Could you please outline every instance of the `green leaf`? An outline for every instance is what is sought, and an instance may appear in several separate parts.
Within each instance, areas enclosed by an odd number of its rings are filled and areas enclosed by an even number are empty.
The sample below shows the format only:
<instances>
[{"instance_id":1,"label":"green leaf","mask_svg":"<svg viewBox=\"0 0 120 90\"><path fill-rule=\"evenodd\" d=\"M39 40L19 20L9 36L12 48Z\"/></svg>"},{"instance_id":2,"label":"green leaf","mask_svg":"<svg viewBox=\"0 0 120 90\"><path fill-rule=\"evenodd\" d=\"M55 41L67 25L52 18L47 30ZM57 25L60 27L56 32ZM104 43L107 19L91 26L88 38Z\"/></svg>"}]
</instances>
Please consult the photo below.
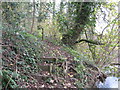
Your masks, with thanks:
<instances>
[{"instance_id":1,"label":"green leaf","mask_svg":"<svg viewBox=\"0 0 120 90\"><path fill-rule=\"evenodd\" d=\"M16 78L20 75L16 72L13 72L12 75L13 78Z\"/></svg>"}]
</instances>

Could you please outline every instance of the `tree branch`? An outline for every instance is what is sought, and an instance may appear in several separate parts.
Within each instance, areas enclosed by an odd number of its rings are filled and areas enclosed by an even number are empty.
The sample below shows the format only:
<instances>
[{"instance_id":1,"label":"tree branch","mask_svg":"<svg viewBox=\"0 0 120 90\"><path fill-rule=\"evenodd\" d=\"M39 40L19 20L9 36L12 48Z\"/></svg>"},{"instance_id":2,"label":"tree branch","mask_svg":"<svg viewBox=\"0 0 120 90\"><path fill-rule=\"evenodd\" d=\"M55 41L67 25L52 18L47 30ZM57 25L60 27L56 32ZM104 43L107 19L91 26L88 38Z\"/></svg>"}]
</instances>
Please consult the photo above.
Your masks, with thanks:
<instances>
[{"instance_id":1,"label":"tree branch","mask_svg":"<svg viewBox=\"0 0 120 90\"><path fill-rule=\"evenodd\" d=\"M97 45L104 45L104 44L98 41L89 40L85 39L82 39L77 41L74 43L79 43L83 41L85 41L85 42Z\"/></svg>"},{"instance_id":2,"label":"tree branch","mask_svg":"<svg viewBox=\"0 0 120 90\"><path fill-rule=\"evenodd\" d=\"M114 24L116 23L114 21L116 21L118 18L119 20L120 14L118 14L118 16L112 20L112 22L110 22L102 31L101 35L104 35L103 34L107 27L108 28L111 24L112 23L113 23L114 22ZM102 37L103 36L101 36L101 37Z\"/></svg>"}]
</instances>

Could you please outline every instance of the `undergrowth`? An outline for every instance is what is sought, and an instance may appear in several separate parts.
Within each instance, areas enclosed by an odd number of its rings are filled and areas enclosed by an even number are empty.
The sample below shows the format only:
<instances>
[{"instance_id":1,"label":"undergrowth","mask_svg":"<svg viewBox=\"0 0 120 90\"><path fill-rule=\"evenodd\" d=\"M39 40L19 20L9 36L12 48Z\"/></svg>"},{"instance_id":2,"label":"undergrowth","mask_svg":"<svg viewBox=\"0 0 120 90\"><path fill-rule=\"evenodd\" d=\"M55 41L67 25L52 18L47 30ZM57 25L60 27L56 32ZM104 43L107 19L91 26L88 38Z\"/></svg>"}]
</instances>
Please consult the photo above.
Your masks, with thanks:
<instances>
[{"instance_id":1,"label":"undergrowth","mask_svg":"<svg viewBox=\"0 0 120 90\"><path fill-rule=\"evenodd\" d=\"M49 47L41 39L36 33L30 33L25 30L16 29L8 28L4 28L3 33L3 43L2 52L3 58L2 56L3 65L2 74L1 72L2 77L3 87L7 89L8 88L19 88L17 87L25 88L31 86L38 87L36 86L37 84L39 82L30 75L39 72L39 67L38 62L41 62L41 58L43 53L49 50ZM69 77L73 78L76 78L75 85L75 86L79 88L83 87L84 88L88 80L87 76L91 76L90 75L86 70L87 70L85 66L83 65L82 61L89 61L88 58L74 50L68 47L63 45L62 48L60 47L64 52L66 51L67 58L69 58L68 54L72 55L74 57L73 60L74 61L79 61L79 63L72 63L73 66L72 67L75 71L76 73L74 76L74 77L70 74L72 72L69 72L67 73ZM60 67L56 67L58 71L57 74L60 74L57 76L62 76L64 72L63 72L65 68ZM54 54L61 51L56 51L55 53L55 48L53 48L52 54ZM66 62L67 61L62 61L62 66L64 67L66 66L63 66ZM51 39L52 44L54 44ZM70 64L69 67L71 67L72 66ZM62 57L62 55L59 56ZM63 82L62 82L63 84L65 83ZM48 44L50 44L49 42ZM56 48L58 48L57 46Z\"/></svg>"},{"instance_id":2,"label":"undergrowth","mask_svg":"<svg viewBox=\"0 0 120 90\"><path fill-rule=\"evenodd\" d=\"M41 61L40 59L42 55L42 53L46 50L44 46L45 46L43 42L40 40L39 36L35 36L37 35L32 33L29 33L25 30L16 29L8 28L4 28L3 35L3 44L2 51L3 56L2 59L3 63L2 76L2 83L4 88L14 88L21 87L23 88L28 86L28 83L31 83L31 85L34 85L37 81L32 78L31 78L30 74L33 73L37 73L38 71L38 65L37 65L39 61ZM83 69L84 67L83 65L79 65L75 64L77 65L76 70L78 72L78 76L77 74L76 78L80 78L82 81L77 81L76 84L78 86L84 85L80 84L85 82L83 82L82 77L83 79L84 75ZM75 51L71 50L70 48L64 47L65 48L72 54L76 57L77 60L80 60L79 54L78 56ZM79 75L80 73L80 77Z\"/></svg>"},{"instance_id":3,"label":"undergrowth","mask_svg":"<svg viewBox=\"0 0 120 90\"><path fill-rule=\"evenodd\" d=\"M43 49L42 43L37 36L36 36L32 34L27 32L28 31L23 30L8 28L4 28L3 32L3 38L2 36L3 41L2 54L3 55L2 58L3 65L2 74L3 78L2 76L3 83L2 83L4 88L15 88L19 86L16 84L20 83L17 81L26 82L30 82L32 81L28 81L29 75L29 73L36 73L38 71L37 62L38 61L40 61L40 59Z\"/></svg>"}]
</instances>

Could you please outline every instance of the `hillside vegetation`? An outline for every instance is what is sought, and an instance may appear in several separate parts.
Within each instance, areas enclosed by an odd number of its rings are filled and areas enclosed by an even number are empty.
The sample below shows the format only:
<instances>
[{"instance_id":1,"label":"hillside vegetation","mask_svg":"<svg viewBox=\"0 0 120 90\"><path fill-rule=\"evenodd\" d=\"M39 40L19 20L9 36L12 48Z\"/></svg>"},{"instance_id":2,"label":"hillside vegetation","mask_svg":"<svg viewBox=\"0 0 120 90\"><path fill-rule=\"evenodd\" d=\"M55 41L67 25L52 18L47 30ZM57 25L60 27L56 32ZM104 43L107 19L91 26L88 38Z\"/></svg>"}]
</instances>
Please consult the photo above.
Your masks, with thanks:
<instances>
[{"instance_id":1,"label":"hillside vegetation","mask_svg":"<svg viewBox=\"0 0 120 90\"><path fill-rule=\"evenodd\" d=\"M1 5L3 10L2 13L2 38L1 42L2 50L1 48L2 56L2 69L0 73L2 84L3 89L20 88L97 88L96 83L100 82L104 82L107 76L111 76L120 77L119 71L118 67L120 64L117 60L118 56L118 43L119 45L118 36L118 26L117 28L119 15L115 7L117 3L111 2L112 3L103 2L105 3L95 2L62 2L58 5L59 9L56 8L57 4L56 2L51 3L51 2L47 3L43 2L31 2L27 3L17 2L2 2ZM97 26L99 19L100 21L102 17L102 23L98 23L100 24L104 23L103 27ZM110 12L108 16L109 10Z\"/></svg>"}]
</instances>

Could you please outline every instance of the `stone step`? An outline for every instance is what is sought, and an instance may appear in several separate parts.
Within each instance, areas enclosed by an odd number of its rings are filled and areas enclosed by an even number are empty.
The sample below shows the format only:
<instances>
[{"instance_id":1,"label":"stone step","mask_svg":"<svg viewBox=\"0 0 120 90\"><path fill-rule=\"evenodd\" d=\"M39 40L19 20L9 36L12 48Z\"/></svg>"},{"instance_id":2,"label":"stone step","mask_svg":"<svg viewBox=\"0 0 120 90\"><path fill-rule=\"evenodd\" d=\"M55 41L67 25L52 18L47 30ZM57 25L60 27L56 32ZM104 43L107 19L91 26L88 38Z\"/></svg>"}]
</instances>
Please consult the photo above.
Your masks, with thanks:
<instances>
[{"instance_id":1,"label":"stone step","mask_svg":"<svg viewBox=\"0 0 120 90\"><path fill-rule=\"evenodd\" d=\"M39 72L42 71L48 71L46 72L51 73L55 72L55 65L51 64L38 64L38 68Z\"/></svg>"},{"instance_id":2,"label":"stone step","mask_svg":"<svg viewBox=\"0 0 120 90\"><path fill-rule=\"evenodd\" d=\"M31 76L37 80L39 82L43 81L41 80L45 81L50 78L54 78L52 76L46 75L41 75L37 73L38 74L31 74Z\"/></svg>"}]
</instances>

